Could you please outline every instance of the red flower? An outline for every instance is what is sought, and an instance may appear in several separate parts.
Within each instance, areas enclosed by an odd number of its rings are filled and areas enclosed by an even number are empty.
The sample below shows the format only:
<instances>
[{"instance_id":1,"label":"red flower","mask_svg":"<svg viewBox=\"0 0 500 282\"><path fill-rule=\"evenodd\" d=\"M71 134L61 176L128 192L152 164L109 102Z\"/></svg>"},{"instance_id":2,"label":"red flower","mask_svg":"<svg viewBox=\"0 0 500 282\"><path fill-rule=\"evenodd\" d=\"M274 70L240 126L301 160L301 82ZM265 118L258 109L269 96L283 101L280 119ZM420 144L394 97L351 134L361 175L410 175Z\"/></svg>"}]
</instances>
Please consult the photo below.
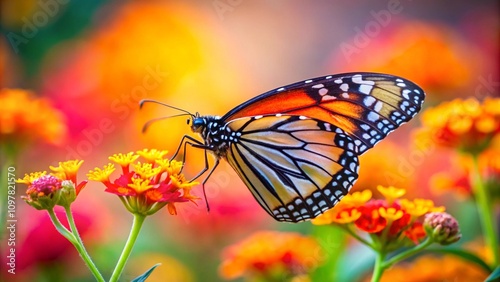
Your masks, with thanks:
<instances>
[{"instance_id":1,"label":"red flower","mask_svg":"<svg viewBox=\"0 0 500 282\"><path fill-rule=\"evenodd\" d=\"M372 200L367 203L363 206L359 207L358 209L361 213L361 217L357 220L355 222L356 227L366 232L371 233L377 233L383 230L387 225L387 220L379 215L379 208L385 205L383 200Z\"/></svg>"},{"instance_id":2,"label":"red flower","mask_svg":"<svg viewBox=\"0 0 500 282\"><path fill-rule=\"evenodd\" d=\"M411 240L416 244L418 244L421 239L425 238L427 234L426 233L421 222L414 222L409 228L404 231L405 236L409 238Z\"/></svg>"}]
</instances>

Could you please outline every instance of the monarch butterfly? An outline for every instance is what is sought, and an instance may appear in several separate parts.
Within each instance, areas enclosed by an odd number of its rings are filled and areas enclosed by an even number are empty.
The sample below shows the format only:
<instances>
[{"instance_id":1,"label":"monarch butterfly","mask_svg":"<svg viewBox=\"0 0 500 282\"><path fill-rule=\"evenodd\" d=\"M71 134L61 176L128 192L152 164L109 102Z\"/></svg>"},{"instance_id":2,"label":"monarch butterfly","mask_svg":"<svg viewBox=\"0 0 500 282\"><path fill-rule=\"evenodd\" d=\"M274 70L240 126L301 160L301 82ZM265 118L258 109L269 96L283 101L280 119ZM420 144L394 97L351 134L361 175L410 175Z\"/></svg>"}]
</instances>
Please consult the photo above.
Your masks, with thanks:
<instances>
[{"instance_id":1,"label":"monarch butterfly","mask_svg":"<svg viewBox=\"0 0 500 282\"><path fill-rule=\"evenodd\" d=\"M358 177L359 162L358 157L402 124L408 121L420 110L425 97L424 91L414 83L403 78L386 74L360 72L331 75L306 80L275 89L255 97L231 110L223 116L202 116L152 100L141 100L141 107L146 102L158 103L183 112L189 116L188 124L193 132L202 137L201 141L189 135L183 137L174 158L184 144L184 151L187 145L205 150L205 167L194 179L198 178L209 169L207 150L215 156L215 163L203 182L203 186L218 165L220 159L225 159L240 177L266 212L278 221L297 222L311 219L336 205L348 192ZM145 124L144 131L149 125L155 119Z\"/></svg>"}]
</instances>

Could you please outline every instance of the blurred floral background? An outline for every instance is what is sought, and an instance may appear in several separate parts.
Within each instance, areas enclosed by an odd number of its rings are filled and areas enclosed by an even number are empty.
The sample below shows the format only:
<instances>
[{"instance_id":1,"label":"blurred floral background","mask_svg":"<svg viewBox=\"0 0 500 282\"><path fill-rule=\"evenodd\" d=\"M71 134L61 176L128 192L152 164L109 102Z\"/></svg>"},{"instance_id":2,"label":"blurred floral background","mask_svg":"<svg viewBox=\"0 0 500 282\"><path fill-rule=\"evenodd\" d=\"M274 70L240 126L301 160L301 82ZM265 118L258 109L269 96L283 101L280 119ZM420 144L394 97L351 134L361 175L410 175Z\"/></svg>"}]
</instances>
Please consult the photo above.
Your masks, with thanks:
<instances>
[{"instance_id":1,"label":"blurred floral background","mask_svg":"<svg viewBox=\"0 0 500 282\"><path fill-rule=\"evenodd\" d=\"M485 248L468 178L471 169L470 162L457 152L463 149L461 139L444 148L435 142L426 141L420 127L437 127L445 109L433 113L431 108L458 98L482 100L500 96L499 59L499 1L321 1L307 2L228 0L200 1L139 1L1 0L0 75L0 132L2 171L12 163L17 178L69 159L84 159L79 178L84 178L87 171L107 164L110 154L153 148L174 152L182 135L191 133L184 118L170 119L155 124L143 135L140 130L147 120L177 113L167 108L151 104L139 111L138 102L143 98L154 99L193 112L220 115L257 94L297 81L328 74L352 71L374 71L398 75L418 83L428 93L423 112L362 157L360 176L352 191L371 190L377 195L376 185L396 186L406 189L408 198L427 198L442 206L460 222L463 237L458 245L473 250L487 261L493 257ZM369 278L373 257L371 253L332 227L314 226L309 222L297 224L277 223L263 211L231 168L223 163L207 183L206 192L210 208L209 214L203 201L179 207L174 217L165 209L151 217L145 224L122 278L127 282L158 262L162 262L149 281L201 281L221 281L239 277L242 265L235 266L229 261L237 244L259 244L247 241L281 232L294 234L291 245L300 249L290 256L316 256L318 267L312 277L329 277L329 281L360 281ZM17 185L16 217L17 267L14 277L6 272L6 240L1 242L0 281L93 281L71 244L56 232L47 215L28 206L20 199L25 187ZM72 207L77 225L89 252L107 277L121 251L131 223L131 216L115 196L103 192L103 186L96 182L89 182ZM481 281L488 275L484 271L457 258L426 254L397 265L385 274L388 281L426 281L430 276L439 281ZM488 148L480 160L482 170L495 189L490 192L498 198L500 170L499 106L489 106L493 124L477 120L488 135ZM203 168L203 153L190 150L186 175L193 176ZM300 250L303 243L309 251L315 243L323 250L312 255ZM203 197L201 187L194 187L191 193ZM276 252L260 245L262 252Z\"/></svg>"}]
</instances>

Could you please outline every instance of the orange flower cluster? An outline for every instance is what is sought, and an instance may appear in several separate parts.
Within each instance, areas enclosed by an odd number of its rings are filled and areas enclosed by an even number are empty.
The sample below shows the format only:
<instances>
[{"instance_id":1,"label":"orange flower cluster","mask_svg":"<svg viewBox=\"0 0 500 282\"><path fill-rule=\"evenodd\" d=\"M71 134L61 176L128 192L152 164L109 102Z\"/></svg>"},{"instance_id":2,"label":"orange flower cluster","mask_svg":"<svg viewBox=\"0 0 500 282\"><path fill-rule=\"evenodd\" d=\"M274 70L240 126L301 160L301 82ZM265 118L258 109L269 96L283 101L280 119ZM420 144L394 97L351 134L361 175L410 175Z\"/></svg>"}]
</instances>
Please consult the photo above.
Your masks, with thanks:
<instances>
[{"instance_id":1,"label":"orange flower cluster","mask_svg":"<svg viewBox=\"0 0 500 282\"><path fill-rule=\"evenodd\" d=\"M166 205L171 215L177 214L175 203L193 201L198 198L191 194L191 188L198 182L187 182L183 174L181 174L182 163L174 160L171 161L164 158L168 151L151 150L145 149L135 153L131 152L124 154L115 154L108 158L112 161L121 166L122 174L112 182L109 177L115 170L115 165L110 163L102 169L96 168L87 174L89 180L102 182L106 187L106 192L118 195L126 207L130 212L145 215L149 215L153 214ZM146 160L144 162L135 161L141 157Z\"/></svg>"},{"instance_id":2,"label":"orange flower cluster","mask_svg":"<svg viewBox=\"0 0 500 282\"><path fill-rule=\"evenodd\" d=\"M485 281L489 274L483 269L476 265L466 261L462 260L456 256L448 255L441 257L437 257L426 255L416 259L410 263L403 263L400 265L396 265L385 271L381 281L384 282L400 281L411 282L438 281Z\"/></svg>"},{"instance_id":3,"label":"orange flower cluster","mask_svg":"<svg viewBox=\"0 0 500 282\"><path fill-rule=\"evenodd\" d=\"M453 166L450 170L437 173L432 176L431 181L431 189L437 194L441 194L449 191L453 192L461 199L469 198L472 194L471 174L472 174L474 164L472 158L468 156L457 156L455 161L453 162ZM490 148L480 154L479 159L479 169L482 177L490 192L490 196L496 198L500 198L500 148Z\"/></svg>"},{"instance_id":4,"label":"orange flower cluster","mask_svg":"<svg viewBox=\"0 0 500 282\"><path fill-rule=\"evenodd\" d=\"M465 42L460 40L453 30L443 25L439 25L418 21L404 21L396 24L390 29L384 32L385 36L377 36L370 42L369 48L364 49L346 48L341 48L343 55L349 63L348 65L360 69L369 69L376 72L389 73L394 73L412 80L429 92L451 95L455 89L463 87L472 80L474 71L478 66L477 59L481 55ZM337 59L334 65L339 65Z\"/></svg>"},{"instance_id":5,"label":"orange flower cluster","mask_svg":"<svg viewBox=\"0 0 500 282\"><path fill-rule=\"evenodd\" d=\"M480 155L479 160L479 165L482 170L483 175L485 180L493 184L492 187L500 187L500 148L492 148L485 151Z\"/></svg>"},{"instance_id":6,"label":"orange flower cluster","mask_svg":"<svg viewBox=\"0 0 500 282\"><path fill-rule=\"evenodd\" d=\"M332 209L312 220L312 223L317 225L334 224L346 225L349 229L352 224L359 230L375 235L380 238L382 242L391 242L390 249L406 244L405 239L409 239L416 244L426 236L422 223L422 216L431 212L440 212L444 211L444 207L435 207L433 201L424 199L416 199L412 200L404 199L399 200L406 192L405 190L392 187L377 186L377 190L386 198L384 200L378 199L371 199L373 193L369 190L365 190L361 192L355 192L345 196L339 204Z\"/></svg>"},{"instance_id":7,"label":"orange flower cluster","mask_svg":"<svg viewBox=\"0 0 500 282\"><path fill-rule=\"evenodd\" d=\"M295 277L302 277L321 263L323 256L321 248L314 239L299 234L267 231L255 233L249 237L238 243L229 247L225 250L223 255L224 259L220 268L221 275L226 279L233 279L244 276L265 281L287 281Z\"/></svg>"},{"instance_id":8,"label":"orange flower cluster","mask_svg":"<svg viewBox=\"0 0 500 282\"><path fill-rule=\"evenodd\" d=\"M458 157L456 161L453 163L453 167L448 171L444 172L440 172L433 175L430 181L431 190L437 195L442 194L448 191L453 191L458 198L463 199L469 198L472 193L472 189L470 181L471 163L468 158Z\"/></svg>"},{"instance_id":9,"label":"orange flower cluster","mask_svg":"<svg viewBox=\"0 0 500 282\"><path fill-rule=\"evenodd\" d=\"M52 107L50 103L47 99L37 98L29 91L18 89L0 89L0 143L5 143L22 144L28 141L41 140L51 144L60 144L63 140L66 134L67 129L63 116L59 111Z\"/></svg>"},{"instance_id":10,"label":"orange flower cluster","mask_svg":"<svg viewBox=\"0 0 500 282\"><path fill-rule=\"evenodd\" d=\"M22 183L28 185L28 188L26 192L27 195L22 197L28 204L40 210L51 209L56 205L69 206L76 198L80 192L86 185L88 181L77 182L77 172L84 161L72 160L70 161L60 162L58 167L49 166L53 172L48 175L46 171L27 174L23 179L18 179L16 183Z\"/></svg>"},{"instance_id":11,"label":"orange flower cluster","mask_svg":"<svg viewBox=\"0 0 500 282\"><path fill-rule=\"evenodd\" d=\"M477 100L473 98L465 100L458 99L440 104L436 107L426 110L422 115L423 128L416 132L417 140L423 144L435 144L439 146L453 148L460 150L474 153L478 153L484 150L490 145L492 138L500 132L500 98L487 98L481 103Z\"/></svg>"}]
</instances>

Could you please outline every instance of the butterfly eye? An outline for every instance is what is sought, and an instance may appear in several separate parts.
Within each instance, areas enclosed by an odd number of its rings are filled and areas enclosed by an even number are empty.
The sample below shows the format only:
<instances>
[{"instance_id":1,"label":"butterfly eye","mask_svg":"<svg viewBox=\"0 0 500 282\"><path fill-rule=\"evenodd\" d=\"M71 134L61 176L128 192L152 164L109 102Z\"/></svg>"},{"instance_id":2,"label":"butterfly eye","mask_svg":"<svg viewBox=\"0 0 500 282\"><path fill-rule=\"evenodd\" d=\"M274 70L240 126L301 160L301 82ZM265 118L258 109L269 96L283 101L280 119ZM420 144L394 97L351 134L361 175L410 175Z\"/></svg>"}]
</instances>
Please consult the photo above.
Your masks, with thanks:
<instances>
[{"instance_id":1,"label":"butterfly eye","mask_svg":"<svg viewBox=\"0 0 500 282\"><path fill-rule=\"evenodd\" d=\"M192 120L192 124L191 127L194 132L201 132L206 125L206 122L204 118L195 118Z\"/></svg>"}]
</instances>

